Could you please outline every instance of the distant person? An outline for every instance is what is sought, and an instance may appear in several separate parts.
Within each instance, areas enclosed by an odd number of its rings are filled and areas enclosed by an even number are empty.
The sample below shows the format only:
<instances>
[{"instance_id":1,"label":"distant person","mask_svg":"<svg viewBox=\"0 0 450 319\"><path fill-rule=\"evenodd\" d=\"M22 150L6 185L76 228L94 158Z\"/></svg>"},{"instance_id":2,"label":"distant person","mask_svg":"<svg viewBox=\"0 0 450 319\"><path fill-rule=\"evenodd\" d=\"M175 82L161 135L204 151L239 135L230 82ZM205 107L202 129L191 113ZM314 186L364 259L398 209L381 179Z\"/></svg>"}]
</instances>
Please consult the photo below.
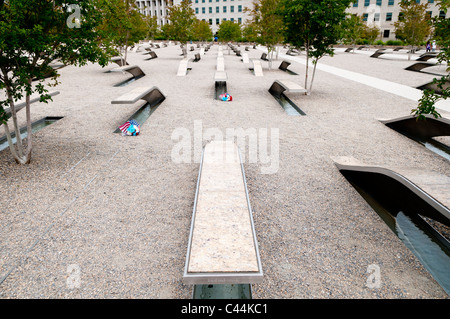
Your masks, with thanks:
<instances>
[{"instance_id":1,"label":"distant person","mask_svg":"<svg viewBox=\"0 0 450 319\"><path fill-rule=\"evenodd\" d=\"M215 43L216 42L218 41L218 37L216 36L214 39Z\"/></svg>"},{"instance_id":2,"label":"distant person","mask_svg":"<svg viewBox=\"0 0 450 319\"><path fill-rule=\"evenodd\" d=\"M436 50L436 42L434 39L432 42L432 52L435 52Z\"/></svg>"},{"instance_id":3,"label":"distant person","mask_svg":"<svg viewBox=\"0 0 450 319\"><path fill-rule=\"evenodd\" d=\"M431 46L430 41L427 41L426 46L426 52L430 52L431 50Z\"/></svg>"}]
</instances>

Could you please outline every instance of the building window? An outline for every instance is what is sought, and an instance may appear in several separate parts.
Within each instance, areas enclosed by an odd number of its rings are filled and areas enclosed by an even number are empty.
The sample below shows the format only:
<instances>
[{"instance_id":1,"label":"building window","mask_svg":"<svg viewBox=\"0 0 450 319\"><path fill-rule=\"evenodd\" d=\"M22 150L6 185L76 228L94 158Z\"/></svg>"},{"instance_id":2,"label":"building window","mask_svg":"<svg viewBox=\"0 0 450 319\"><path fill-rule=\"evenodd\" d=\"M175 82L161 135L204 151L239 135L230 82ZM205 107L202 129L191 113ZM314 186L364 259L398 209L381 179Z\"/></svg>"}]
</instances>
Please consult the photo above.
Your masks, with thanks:
<instances>
[{"instance_id":1,"label":"building window","mask_svg":"<svg viewBox=\"0 0 450 319\"><path fill-rule=\"evenodd\" d=\"M394 0L388 0L388 4L389 6L393 6L394 4Z\"/></svg>"},{"instance_id":2,"label":"building window","mask_svg":"<svg viewBox=\"0 0 450 319\"><path fill-rule=\"evenodd\" d=\"M219 25L220 23L220 19L218 18L216 18L216 25Z\"/></svg>"},{"instance_id":3,"label":"building window","mask_svg":"<svg viewBox=\"0 0 450 319\"><path fill-rule=\"evenodd\" d=\"M392 21L392 12L388 12L387 14L386 12L386 21Z\"/></svg>"},{"instance_id":4,"label":"building window","mask_svg":"<svg viewBox=\"0 0 450 319\"><path fill-rule=\"evenodd\" d=\"M205 14L205 7L202 7L202 13Z\"/></svg>"},{"instance_id":5,"label":"building window","mask_svg":"<svg viewBox=\"0 0 450 319\"><path fill-rule=\"evenodd\" d=\"M230 18L230 21L234 22L234 18Z\"/></svg>"},{"instance_id":6,"label":"building window","mask_svg":"<svg viewBox=\"0 0 450 319\"><path fill-rule=\"evenodd\" d=\"M353 7L358 7L358 0L357 0L353 2Z\"/></svg>"},{"instance_id":7,"label":"building window","mask_svg":"<svg viewBox=\"0 0 450 319\"><path fill-rule=\"evenodd\" d=\"M385 38L389 38L390 32L390 30L386 29L388 30L384 30L383 33L383 37Z\"/></svg>"},{"instance_id":8,"label":"building window","mask_svg":"<svg viewBox=\"0 0 450 319\"><path fill-rule=\"evenodd\" d=\"M377 6L381 6L382 4L382 0L376 0L376 4Z\"/></svg>"},{"instance_id":9,"label":"building window","mask_svg":"<svg viewBox=\"0 0 450 319\"><path fill-rule=\"evenodd\" d=\"M365 8L366 7L370 5L370 0L365 0L364 3Z\"/></svg>"},{"instance_id":10,"label":"building window","mask_svg":"<svg viewBox=\"0 0 450 319\"><path fill-rule=\"evenodd\" d=\"M208 23L209 21L209 25L212 25L212 19L209 19Z\"/></svg>"},{"instance_id":11,"label":"building window","mask_svg":"<svg viewBox=\"0 0 450 319\"><path fill-rule=\"evenodd\" d=\"M380 21L380 13L375 13L374 16L374 21Z\"/></svg>"},{"instance_id":12,"label":"building window","mask_svg":"<svg viewBox=\"0 0 450 319\"><path fill-rule=\"evenodd\" d=\"M445 11L440 11L439 14L439 18L445 18L446 16Z\"/></svg>"},{"instance_id":13,"label":"building window","mask_svg":"<svg viewBox=\"0 0 450 319\"><path fill-rule=\"evenodd\" d=\"M428 14L429 18L432 18L432 11L427 11L426 13Z\"/></svg>"},{"instance_id":14,"label":"building window","mask_svg":"<svg viewBox=\"0 0 450 319\"><path fill-rule=\"evenodd\" d=\"M428 3L434 3L434 0L428 0Z\"/></svg>"},{"instance_id":15,"label":"building window","mask_svg":"<svg viewBox=\"0 0 450 319\"><path fill-rule=\"evenodd\" d=\"M238 12L242 12L242 5L238 5Z\"/></svg>"},{"instance_id":16,"label":"building window","mask_svg":"<svg viewBox=\"0 0 450 319\"><path fill-rule=\"evenodd\" d=\"M198 14L199 12L198 7L195 8L195 13Z\"/></svg>"},{"instance_id":17,"label":"building window","mask_svg":"<svg viewBox=\"0 0 450 319\"><path fill-rule=\"evenodd\" d=\"M234 13L234 6L232 6L234 5L230 6L230 12L233 13Z\"/></svg>"},{"instance_id":18,"label":"building window","mask_svg":"<svg viewBox=\"0 0 450 319\"><path fill-rule=\"evenodd\" d=\"M209 7L209 13L212 13L212 7Z\"/></svg>"},{"instance_id":19,"label":"building window","mask_svg":"<svg viewBox=\"0 0 450 319\"><path fill-rule=\"evenodd\" d=\"M218 6L216 8L216 13L219 13L219 9L220 10Z\"/></svg>"},{"instance_id":20,"label":"building window","mask_svg":"<svg viewBox=\"0 0 450 319\"><path fill-rule=\"evenodd\" d=\"M227 7L225 6L223 6L223 13L226 13L227 11Z\"/></svg>"},{"instance_id":21,"label":"building window","mask_svg":"<svg viewBox=\"0 0 450 319\"><path fill-rule=\"evenodd\" d=\"M238 23L241 24L242 22L242 18L238 18Z\"/></svg>"},{"instance_id":22,"label":"building window","mask_svg":"<svg viewBox=\"0 0 450 319\"><path fill-rule=\"evenodd\" d=\"M364 13L363 16L363 21L367 21L368 19L368 13Z\"/></svg>"},{"instance_id":23,"label":"building window","mask_svg":"<svg viewBox=\"0 0 450 319\"><path fill-rule=\"evenodd\" d=\"M205 3L205 0L202 0L202 3Z\"/></svg>"},{"instance_id":24,"label":"building window","mask_svg":"<svg viewBox=\"0 0 450 319\"><path fill-rule=\"evenodd\" d=\"M198 3L198 0L195 0L195 3Z\"/></svg>"}]
</instances>

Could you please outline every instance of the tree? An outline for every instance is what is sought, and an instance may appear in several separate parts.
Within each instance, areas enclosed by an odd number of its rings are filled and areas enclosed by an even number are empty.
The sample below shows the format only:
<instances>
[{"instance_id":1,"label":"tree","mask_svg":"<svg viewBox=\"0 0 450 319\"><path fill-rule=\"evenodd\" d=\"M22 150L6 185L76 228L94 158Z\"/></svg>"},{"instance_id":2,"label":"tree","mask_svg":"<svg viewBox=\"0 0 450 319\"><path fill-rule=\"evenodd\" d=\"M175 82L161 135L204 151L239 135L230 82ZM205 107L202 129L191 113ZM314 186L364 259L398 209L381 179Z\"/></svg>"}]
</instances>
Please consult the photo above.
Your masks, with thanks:
<instances>
[{"instance_id":1,"label":"tree","mask_svg":"<svg viewBox=\"0 0 450 319\"><path fill-rule=\"evenodd\" d=\"M177 5L173 5L168 7L168 18L171 24L164 28L164 32L166 33L169 38L179 41L182 43L187 41L192 38L193 34L193 27L196 20L195 12L192 8L191 4L189 0L183 0ZM185 54L188 53L184 50Z\"/></svg>"},{"instance_id":2,"label":"tree","mask_svg":"<svg viewBox=\"0 0 450 319\"><path fill-rule=\"evenodd\" d=\"M145 16L144 20L146 25L147 33L146 37L153 40L155 37L159 35L159 30L157 22L157 17L148 15L149 16Z\"/></svg>"},{"instance_id":3,"label":"tree","mask_svg":"<svg viewBox=\"0 0 450 319\"><path fill-rule=\"evenodd\" d=\"M41 100L45 102L51 99L45 86L56 85L58 73L49 64L56 59L67 65L85 65L88 61L105 66L109 61L109 46L107 42L100 43L102 35L97 31L102 19L101 13L96 8L94 1L79 0L74 13L68 12L68 7L63 1L33 0L10 0L0 2L0 89L5 92L6 99L0 101L0 123L4 127L10 150L16 162L22 164L30 163L32 150L31 112L30 97L33 93L38 93ZM25 143L20 136L17 117L16 101L25 97L26 105L27 138ZM8 124L11 118L17 140L15 146L12 142L10 130ZM44 84L44 79L50 74L51 84ZM9 106L10 114L5 113L4 106ZM77 18L74 23L72 17Z\"/></svg>"},{"instance_id":4,"label":"tree","mask_svg":"<svg viewBox=\"0 0 450 319\"><path fill-rule=\"evenodd\" d=\"M345 43L350 43L353 47L353 51L357 41L362 38L364 28L364 24L361 16L354 14L348 14L346 18L343 22L341 26L342 26L342 38Z\"/></svg>"},{"instance_id":5,"label":"tree","mask_svg":"<svg viewBox=\"0 0 450 319\"><path fill-rule=\"evenodd\" d=\"M373 44L373 43L380 33L380 28L376 25L370 25L363 24L363 28L361 37L362 39L366 39L369 44Z\"/></svg>"},{"instance_id":6,"label":"tree","mask_svg":"<svg viewBox=\"0 0 450 319\"><path fill-rule=\"evenodd\" d=\"M143 15L139 13L135 3L130 0L99 0L97 9L101 11L103 15L103 23L100 28L106 37L119 48L123 48L124 52L124 63L126 63L127 57L127 47L143 39L148 35L148 24L145 20Z\"/></svg>"},{"instance_id":7,"label":"tree","mask_svg":"<svg viewBox=\"0 0 450 319\"><path fill-rule=\"evenodd\" d=\"M428 7L428 3L420 4L413 0L401 0L400 5L401 9L399 19L398 21L394 23L396 37L410 45L411 49L407 59L410 60L411 52L414 51L414 47L418 45L426 39L431 34L431 24L430 18L426 11Z\"/></svg>"},{"instance_id":8,"label":"tree","mask_svg":"<svg viewBox=\"0 0 450 319\"><path fill-rule=\"evenodd\" d=\"M194 30L193 34L195 39L201 41L206 41L213 38L213 33L210 27L208 22L201 20L197 19L194 25Z\"/></svg>"},{"instance_id":9,"label":"tree","mask_svg":"<svg viewBox=\"0 0 450 319\"><path fill-rule=\"evenodd\" d=\"M334 54L332 47L340 38L341 24L344 19L346 14L345 10L349 7L351 0L324 0L320 1L300 0L280 0L278 12L282 17L286 29L285 34L285 41L297 47L305 46L306 55L305 89L307 89L308 95L311 91L317 63L320 58L327 54L331 56ZM309 58L311 57L314 68L312 79L308 89Z\"/></svg>"},{"instance_id":10,"label":"tree","mask_svg":"<svg viewBox=\"0 0 450 319\"><path fill-rule=\"evenodd\" d=\"M440 100L447 99L450 95L450 88L447 86L450 81L450 74L448 73L450 70L450 19L446 19L445 17L436 17L433 22L434 30L434 36L440 48L440 52L438 55L438 59L439 63L447 63L447 74L443 76L440 79L436 78L432 82L440 89L440 94L434 90L424 90L421 98L418 102L418 106L410 112L419 120L425 119L424 114L430 114L437 118L441 116L435 109L435 103ZM449 0L439 2L440 10L447 12L450 5Z\"/></svg>"},{"instance_id":11,"label":"tree","mask_svg":"<svg viewBox=\"0 0 450 319\"><path fill-rule=\"evenodd\" d=\"M233 21L228 20L226 21L222 21L217 32L219 40L224 42L235 41L241 37L241 31L240 24L237 23ZM228 46L228 51L230 55L230 49Z\"/></svg>"},{"instance_id":12,"label":"tree","mask_svg":"<svg viewBox=\"0 0 450 319\"><path fill-rule=\"evenodd\" d=\"M276 46L283 41L283 34L284 30L282 18L277 13L277 11L279 0L253 0L253 9L246 8L244 11L249 12L252 18L251 23L257 33L256 42L267 47L269 60L269 69L271 68L273 53L276 49Z\"/></svg>"}]
</instances>

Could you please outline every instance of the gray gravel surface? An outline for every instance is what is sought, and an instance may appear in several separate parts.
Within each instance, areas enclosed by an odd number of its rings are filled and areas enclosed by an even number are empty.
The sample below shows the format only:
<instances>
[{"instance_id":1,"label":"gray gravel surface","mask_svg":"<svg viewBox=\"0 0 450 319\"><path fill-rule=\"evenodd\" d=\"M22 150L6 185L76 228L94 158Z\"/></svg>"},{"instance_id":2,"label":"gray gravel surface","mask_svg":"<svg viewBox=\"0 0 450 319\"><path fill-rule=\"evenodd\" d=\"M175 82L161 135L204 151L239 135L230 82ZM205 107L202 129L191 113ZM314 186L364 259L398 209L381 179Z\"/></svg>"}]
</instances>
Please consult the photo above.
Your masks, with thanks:
<instances>
[{"instance_id":1,"label":"gray gravel surface","mask_svg":"<svg viewBox=\"0 0 450 319\"><path fill-rule=\"evenodd\" d=\"M48 104L32 105L33 121L46 116L64 116L61 120L35 134L32 164L24 166L17 165L7 150L0 152L0 298L192 298L192 286L182 284L182 279L199 165L194 140L197 126L205 132L212 127L225 136L227 128L253 129L268 142L279 132L278 170L272 174L262 174L262 169L269 166L260 158L255 162L249 159L249 142L242 151L247 156L244 164L264 274L263 283L253 285L253 298L449 298L421 264L339 172L331 160L331 156L352 156L369 164L407 166L449 174L449 162L381 124L377 119L408 115L415 106L412 101L317 70L312 95L288 95L308 116L288 116L267 91L275 79L290 79L303 83L304 65L294 63L288 68L300 74L294 76L278 70L279 59L270 71L263 62L264 77L255 77L235 54L224 49L228 91L234 97L232 102L213 101L215 69L218 45L213 46L197 63L189 62L192 69L186 77L176 77L181 51L178 45L157 50L158 59L146 61L142 52L129 53L129 62L140 66L147 75L125 87L112 86L128 78L129 74L104 73L118 65L111 64L104 68L91 64L81 67L69 66L60 70L59 94ZM333 57L327 57L319 62L413 86L430 81L431 76L403 70L407 62L372 59L367 56L338 53ZM142 101L129 105L112 105L111 100L138 86L157 86L168 97L141 127L141 136L123 137L112 132L142 105ZM188 163L176 163L171 156L180 128L190 133L192 154ZM372 264L380 266L381 288L367 288L368 268ZM259 58L262 51L250 49L249 58ZM80 279L75 287L69 283L78 273ZM202 139L202 145L221 134ZM74 267L79 273L67 272Z\"/></svg>"}]
</instances>

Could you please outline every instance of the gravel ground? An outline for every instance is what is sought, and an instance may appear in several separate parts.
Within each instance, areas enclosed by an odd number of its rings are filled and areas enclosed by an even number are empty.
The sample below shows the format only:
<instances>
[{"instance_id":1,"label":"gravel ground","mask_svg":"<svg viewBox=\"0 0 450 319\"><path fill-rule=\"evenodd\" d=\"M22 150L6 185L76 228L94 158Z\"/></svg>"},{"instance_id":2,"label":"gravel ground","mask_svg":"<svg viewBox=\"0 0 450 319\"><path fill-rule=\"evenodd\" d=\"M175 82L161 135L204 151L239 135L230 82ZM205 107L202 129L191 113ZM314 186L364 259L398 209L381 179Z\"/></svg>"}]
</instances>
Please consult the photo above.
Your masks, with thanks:
<instances>
[{"instance_id":1,"label":"gravel ground","mask_svg":"<svg viewBox=\"0 0 450 319\"><path fill-rule=\"evenodd\" d=\"M289 68L300 75L294 76L278 70L279 61L275 61L271 71L264 62L264 77L255 77L237 56L224 49L228 91L234 97L232 102L213 101L215 69L218 45L213 46L197 63L189 62L192 69L186 77L176 77L181 51L180 46L171 45L157 50L158 59L146 61L142 52L129 54L129 63L141 66L146 76L124 87L112 87L131 75L104 72L117 66L111 63L105 69L93 64L61 69L60 85L55 89L62 92L47 105L32 105L32 116L34 121L48 115L65 117L34 135L34 150L31 164L26 166L15 165L8 150L0 151L0 298L192 298L192 286L182 284L182 279L198 171L198 127L205 134L216 128L216 136L203 136L202 143L225 136L227 127L255 130L260 138L272 144L269 163L260 157L252 162L249 142L243 149L248 187L264 274L264 282L253 286L253 298L449 298L419 262L334 166L331 156L352 156L369 164L407 166L449 174L449 162L381 124L377 119L408 115L414 104L409 100L317 70L312 95L288 95L308 116L288 116L267 91L274 79L290 79L303 83L304 65L292 63ZM409 62L375 59L362 55L338 53L333 58L327 57L319 62L413 86L429 81L434 76L402 70ZM133 105L111 105L111 100L138 86L157 86L167 98L141 127L141 136L123 137L112 132L142 105L142 100ZM192 141L187 164L173 161L172 152L184 128L184 142ZM374 264L380 267L381 287L367 288L368 267ZM250 49L249 58L259 58L262 51ZM271 175L261 173L271 167L276 169ZM69 281L79 275L80 281Z\"/></svg>"}]
</instances>

